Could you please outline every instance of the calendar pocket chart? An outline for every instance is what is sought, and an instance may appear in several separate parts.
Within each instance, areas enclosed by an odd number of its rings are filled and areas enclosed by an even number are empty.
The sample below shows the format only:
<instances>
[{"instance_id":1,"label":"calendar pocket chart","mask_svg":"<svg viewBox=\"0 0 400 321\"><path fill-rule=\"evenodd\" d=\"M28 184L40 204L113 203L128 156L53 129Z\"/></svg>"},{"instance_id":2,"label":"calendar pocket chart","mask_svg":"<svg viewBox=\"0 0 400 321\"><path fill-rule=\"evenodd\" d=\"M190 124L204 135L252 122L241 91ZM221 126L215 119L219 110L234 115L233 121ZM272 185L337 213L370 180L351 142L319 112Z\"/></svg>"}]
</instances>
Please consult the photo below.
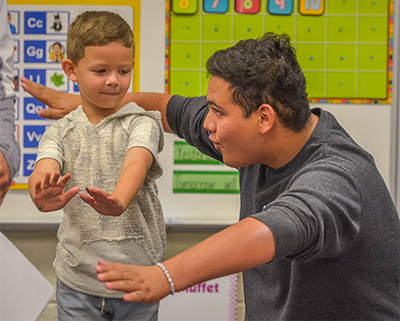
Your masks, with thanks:
<instances>
[{"instance_id":1,"label":"calendar pocket chart","mask_svg":"<svg viewBox=\"0 0 400 321\"><path fill-rule=\"evenodd\" d=\"M228 47L243 39L260 37L266 32L285 33L289 35L297 51L298 60L307 79L307 92L311 102L356 103L374 103L391 104L391 93L393 29L393 0L260 0L173 0L167 2L166 69L166 89L169 93L190 96L206 95L208 81L205 65L207 60L214 51Z\"/></svg>"}]
</instances>

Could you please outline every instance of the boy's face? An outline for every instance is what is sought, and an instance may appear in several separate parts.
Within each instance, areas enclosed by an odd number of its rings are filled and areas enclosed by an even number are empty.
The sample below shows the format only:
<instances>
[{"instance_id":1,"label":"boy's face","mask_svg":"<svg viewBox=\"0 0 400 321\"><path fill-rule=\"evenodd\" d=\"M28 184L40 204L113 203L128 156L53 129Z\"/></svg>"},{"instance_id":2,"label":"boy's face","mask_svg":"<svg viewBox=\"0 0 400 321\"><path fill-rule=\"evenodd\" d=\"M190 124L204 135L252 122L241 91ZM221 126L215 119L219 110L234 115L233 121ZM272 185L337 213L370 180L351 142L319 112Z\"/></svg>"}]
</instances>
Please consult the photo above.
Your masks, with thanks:
<instances>
[{"instance_id":1,"label":"boy's face","mask_svg":"<svg viewBox=\"0 0 400 321\"><path fill-rule=\"evenodd\" d=\"M245 119L243 111L238 105L232 103L231 94L230 83L216 76L211 76L208 87L207 96L207 100L210 110L204 122L204 127L210 132L209 139L213 142L216 149L220 150L223 156L223 160L226 165L233 167L241 167L260 162L260 156L259 145L261 141L260 129L260 122L259 118L255 112Z\"/></svg>"},{"instance_id":2,"label":"boy's face","mask_svg":"<svg viewBox=\"0 0 400 321\"><path fill-rule=\"evenodd\" d=\"M89 46L85 48L85 55L74 68L76 80L77 81L82 99L82 103L84 110L98 112L104 113L107 108L106 114L112 114L122 107L121 101L129 88L131 82L133 65L133 48L127 48L116 42L113 42L103 46Z\"/></svg>"}]
</instances>

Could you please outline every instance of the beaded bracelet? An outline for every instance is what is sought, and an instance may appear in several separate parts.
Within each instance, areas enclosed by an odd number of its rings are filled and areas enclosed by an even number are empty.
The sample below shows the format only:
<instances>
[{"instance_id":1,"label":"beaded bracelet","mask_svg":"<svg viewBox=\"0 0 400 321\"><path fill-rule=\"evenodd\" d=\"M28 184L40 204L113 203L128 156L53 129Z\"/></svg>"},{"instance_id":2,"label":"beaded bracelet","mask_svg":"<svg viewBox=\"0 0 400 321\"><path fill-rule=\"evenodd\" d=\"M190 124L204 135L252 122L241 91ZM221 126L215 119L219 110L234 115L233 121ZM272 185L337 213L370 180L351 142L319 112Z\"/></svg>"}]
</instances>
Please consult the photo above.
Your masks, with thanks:
<instances>
[{"instance_id":1,"label":"beaded bracelet","mask_svg":"<svg viewBox=\"0 0 400 321\"><path fill-rule=\"evenodd\" d=\"M175 287L171 277L168 271L162 263L157 263L156 265L161 268L167 279L169 283L171 292L171 295L174 295L175 291Z\"/></svg>"}]
</instances>

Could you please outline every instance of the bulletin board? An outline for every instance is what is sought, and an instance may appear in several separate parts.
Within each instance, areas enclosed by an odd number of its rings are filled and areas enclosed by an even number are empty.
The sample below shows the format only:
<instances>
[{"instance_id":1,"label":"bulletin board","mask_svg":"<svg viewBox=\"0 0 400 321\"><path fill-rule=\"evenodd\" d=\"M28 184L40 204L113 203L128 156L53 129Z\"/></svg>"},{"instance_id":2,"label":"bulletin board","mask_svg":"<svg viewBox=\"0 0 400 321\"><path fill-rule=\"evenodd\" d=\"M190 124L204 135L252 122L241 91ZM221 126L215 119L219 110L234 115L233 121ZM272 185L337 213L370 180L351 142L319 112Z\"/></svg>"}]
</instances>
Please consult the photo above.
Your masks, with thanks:
<instances>
[{"instance_id":1,"label":"bulletin board","mask_svg":"<svg viewBox=\"0 0 400 321\"><path fill-rule=\"evenodd\" d=\"M166 39L166 91L172 94L178 93L182 95L191 96L205 95L207 90L206 61L216 51L230 46L242 39L259 37L268 31L279 33L288 33L297 51L298 60L307 80L307 92L311 103L340 103L391 104L392 100L393 7L393 0L248 0L167 0Z\"/></svg>"},{"instance_id":2,"label":"bulletin board","mask_svg":"<svg viewBox=\"0 0 400 321\"><path fill-rule=\"evenodd\" d=\"M138 91L139 87L140 19L140 0L101 0L95 1L91 0L81 1L72 0L66 1L54 1L46 0L30 1L8 0L8 11L11 17L10 26L13 38L14 48L14 81L16 97L15 114L16 136L21 148L21 161L20 170L14 178L11 189L26 189L29 176L32 172L36 158L38 144L44 132L54 121L38 117L38 111L46 106L31 96L20 87L19 78L23 76L33 81L54 89L75 94L80 93L77 84L68 79L61 67L61 61L65 56L66 37L69 24L82 12L88 10L106 10L116 12L124 18L133 30L136 44L135 65L130 91Z\"/></svg>"},{"instance_id":3,"label":"bulletin board","mask_svg":"<svg viewBox=\"0 0 400 321\"><path fill-rule=\"evenodd\" d=\"M289 35L296 49L298 60L307 80L307 93L311 103L362 104L391 104L392 100L393 9L393 0L340 0L334 1L320 0L166 0L166 92L187 96L206 95L209 77L206 72L206 61L215 51L226 48L243 39L260 37L266 32L285 33ZM239 193L239 177L237 172L223 165L219 167L213 166L218 163L203 155L195 148L177 139L174 148L174 167L184 164L189 165L183 170L177 169L173 170L173 192L179 194L183 193L222 194ZM207 165L214 170L209 170L203 166Z\"/></svg>"}]
</instances>

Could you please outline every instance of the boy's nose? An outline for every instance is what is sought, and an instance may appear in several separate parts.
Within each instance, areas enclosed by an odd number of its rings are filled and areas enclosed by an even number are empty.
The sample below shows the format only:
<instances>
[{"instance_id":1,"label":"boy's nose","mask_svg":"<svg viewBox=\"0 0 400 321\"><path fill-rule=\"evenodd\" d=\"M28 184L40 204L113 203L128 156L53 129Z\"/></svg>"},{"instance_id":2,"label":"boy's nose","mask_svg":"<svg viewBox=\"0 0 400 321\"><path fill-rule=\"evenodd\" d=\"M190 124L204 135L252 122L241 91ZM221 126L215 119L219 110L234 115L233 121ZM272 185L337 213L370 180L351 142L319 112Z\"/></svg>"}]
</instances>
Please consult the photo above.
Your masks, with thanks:
<instances>
[{"instance_id":1,"label":"boy's nose","mask_svg":"<svg viewBox=\"0 0 400 321\"><path fill-rule=\"evenodd\" d=\"M107 79L106 81L106 85L111 86L115 86L119 84L118 77L114 74L116 73L111 73Z\"/></svg>"}]
</instances>

